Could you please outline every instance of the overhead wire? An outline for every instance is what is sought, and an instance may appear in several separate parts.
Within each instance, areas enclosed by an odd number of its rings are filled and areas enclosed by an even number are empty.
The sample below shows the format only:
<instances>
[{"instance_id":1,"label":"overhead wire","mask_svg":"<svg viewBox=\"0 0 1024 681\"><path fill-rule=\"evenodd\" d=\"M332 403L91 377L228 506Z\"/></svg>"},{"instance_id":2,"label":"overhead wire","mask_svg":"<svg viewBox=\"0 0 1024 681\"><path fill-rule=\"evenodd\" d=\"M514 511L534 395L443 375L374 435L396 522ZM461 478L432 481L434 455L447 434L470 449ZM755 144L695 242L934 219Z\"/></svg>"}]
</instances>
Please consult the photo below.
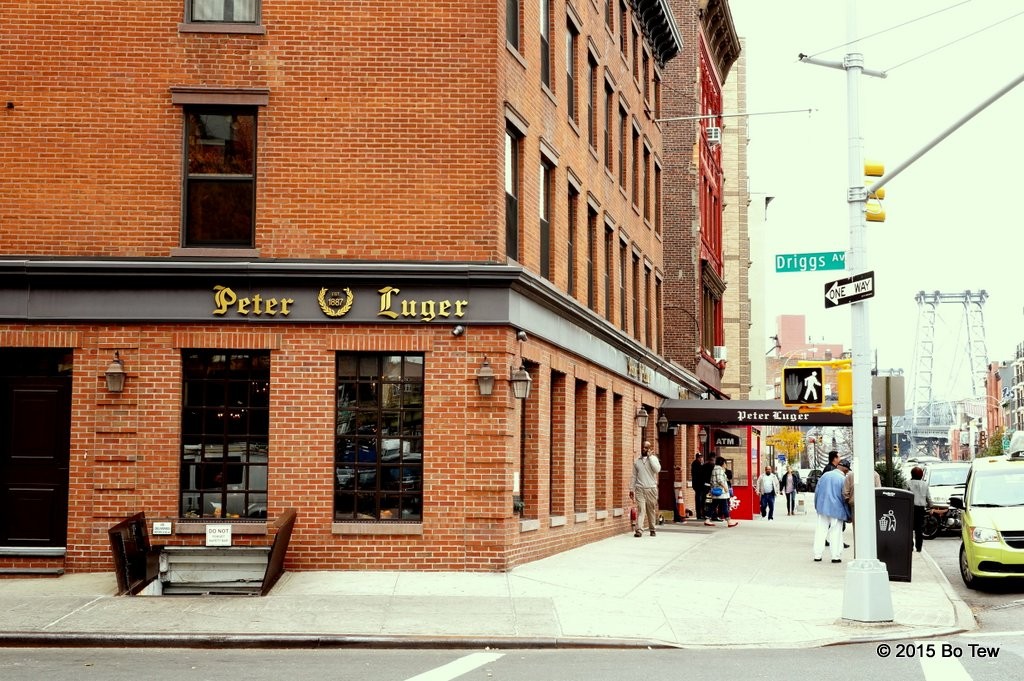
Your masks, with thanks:
<instances>
[{"instance_id":1,"label":"overhead wire","mask_svg":"<svg viewBox=\"0 0 1024 681\"><path fill-rule=\"evenodd\" d=\"M1024 14L1024 10L981 28L971 33L962 36L945 44L916 56L883 70L882 73L888 73L900 67L932 54L964 40L1002 24Z\"/></svg>"},{"instance_id":2,"label":"overhead wire","mask_svg":"<svg viewBox=\"0 0 1024 681\"><path fill-rule=\"evenodd\" d=\"M889 32L931 17L941 13L971 2L974 0L963 0L960 2L952 5L890 27L855 39L817 52L808 56L815 57L830 51L851 45Z\"/></svg>"}]
</instances>

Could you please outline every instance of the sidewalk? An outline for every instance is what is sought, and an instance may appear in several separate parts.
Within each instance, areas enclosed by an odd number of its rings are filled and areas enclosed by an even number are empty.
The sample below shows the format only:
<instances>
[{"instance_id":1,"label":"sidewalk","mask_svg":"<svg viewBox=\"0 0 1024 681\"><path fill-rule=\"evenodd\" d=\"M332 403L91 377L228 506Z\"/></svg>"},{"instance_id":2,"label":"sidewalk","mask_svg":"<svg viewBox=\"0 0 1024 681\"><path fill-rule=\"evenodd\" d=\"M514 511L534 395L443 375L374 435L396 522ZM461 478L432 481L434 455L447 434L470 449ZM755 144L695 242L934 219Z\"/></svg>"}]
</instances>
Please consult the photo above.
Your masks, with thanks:
<instances>
[{"instance_id":1,"label":"sidewalk","mask_svg":"<svg viewBox=\"0 0 1024 681\"><path fill-rule=\"evenodd\" d=\"M842 620L844 578L853 549L845 550L843 565L810 560L815 514L786 516L784 511L772 523L758 518L733 528L703 526L699 521L659 526L657 536L637 538L627 533L519 567L507 573L327 572L286 572L267 597L223 596L116 597L113 573L74 574L55 579L0 579L0 645L318 647L521 647L812 647L847 642L922 638L973 629L975 619L926 552L913 554L912 582L890 582L895 621L887 623L861 623Z\"/></svg>"}]
</instances>

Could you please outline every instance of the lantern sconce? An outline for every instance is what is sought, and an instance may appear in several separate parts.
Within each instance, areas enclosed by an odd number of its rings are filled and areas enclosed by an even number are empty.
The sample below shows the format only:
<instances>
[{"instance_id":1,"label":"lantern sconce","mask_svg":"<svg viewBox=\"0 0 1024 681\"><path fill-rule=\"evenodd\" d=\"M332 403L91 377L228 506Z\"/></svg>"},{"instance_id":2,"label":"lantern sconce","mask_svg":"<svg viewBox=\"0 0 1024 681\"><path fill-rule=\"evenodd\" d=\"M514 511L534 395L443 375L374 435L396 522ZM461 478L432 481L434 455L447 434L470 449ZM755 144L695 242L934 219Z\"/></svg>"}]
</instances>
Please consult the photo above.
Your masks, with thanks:
<instances>
[{"instance_id":1,"label":"lantern sconce","mask_svg":"<svg viewBox=\"0 0 1024 681\"><path fill-rule=\"evenodd\" d=\"M519 369L511 372L509 380L513 394L516 399L524 400L529 397L532 381L529 373L523 364Z\"/></svg>"},{"instance_id":2,"label":"lantern sconce","mask_svg":"<svg viewBox=\"0 0 1024 681\"><path fill-rule=\"evenodd\" d=\"M657 421L657 428L660 433L667 433L669 429L669 422L667 418L663 412L659 417Z\"/></svg>"},{"instance_id":3,"label":"lantern sconce","mask_svg":"<svg viewBox=\"0 0 1024 681\"><path fill-rule=\"evenodd\" d=\"M641 429L646 428L648 422L649 416L647 411L645 407L641 406L636 414L636 420L637 426Z\"/></svg>"},{"instance_id":4,"label":"lantern sconce","mask_svg":"<svg viewBox=\"0 0 1024 681\"><path fill-rule=\"evenodd\" d=\"M520 345L519 353L520 361L520 365L519 369L513 370L509 366L510 374L509 380L513 395L516 399L523 400L528 399L532 384L532 379L523 362L523 351L522 344L528 340L528 336L526 332L522 330L517 330L516 337Z\"/></svg>"},{"instance_id":5,"label":"lantern sconce","mask_svg":"<svg viewBox=\"0 0 1024 681\"><path fill-rule=\"evenodd\" d=\"M105 372L106 385L109 392L114 393L121 393L124 388L126 374L123 363L119 355L119 351L115 351L113 359Z\"/></svg>"},{"instance_id":6,"label":"lantern sconce","mask_svg":"<svg viewBox=\"0 0 1024 681\"><path fill-rule=\"evenodd\" d=\"M490 365L486 355L482 364L477 373L476 379L478 384L479 392L480 396L488 396L492 394L495 378L494 372Z\"/></svg>"}]
</instances>

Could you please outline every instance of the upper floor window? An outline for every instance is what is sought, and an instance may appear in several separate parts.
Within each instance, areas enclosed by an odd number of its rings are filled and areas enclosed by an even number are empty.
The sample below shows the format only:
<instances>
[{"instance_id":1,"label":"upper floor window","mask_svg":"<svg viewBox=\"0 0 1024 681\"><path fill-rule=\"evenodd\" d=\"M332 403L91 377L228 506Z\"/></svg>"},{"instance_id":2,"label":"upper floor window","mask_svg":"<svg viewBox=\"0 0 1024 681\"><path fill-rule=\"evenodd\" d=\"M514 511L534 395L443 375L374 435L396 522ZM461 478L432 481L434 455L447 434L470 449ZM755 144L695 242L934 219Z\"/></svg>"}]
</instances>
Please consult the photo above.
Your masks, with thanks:
<instances>
[{"instance_id":1,"label":"upper floor window","mask_svg":"<svg viewBox=\"0 0 1024 681\"><path fill-rule=\"evenodd\" d=\"M597 76L598 66L596 58L592 54L588 54L588 69L587 74L588 88L587 109L588 141L591 147L596 150L597 146L597 124L596 120L597 112Z\"/></svg>"},{"instance_id":2,"label":"upper floor window","mask_svg":"<svg viewBox=\"0 0 1024 681\"><path fill-rule=\"evenodd\" d=\"M539 214L539 264L541 276L552 280L552 254L551 243L552 239L551 220L551 199L553 179L553 167L548 163L542 160L539 170L538 204Z\"/></svg>"},{"instance_id":3,"label":"upper floor window","mask_svg":"<svg viewBox=\"0 0 1024 681\"><path fill-rule=\"evenodd\" d=\"M629 28L629 21L626 0L620 0L619 16L620 20L619 37L620 52L625 59L628 54Z\"/></svg>"},{"instance_id":4,"label":"upper floor window","mask_svg":"<svg viewBox=\"0 0 1024 681\"><path fill-rule=\"evenodd\" d=\"M540 58L540 75L542 84L550 88L551 84L551 21L550 0L539 0Z\"/></svg>"},{"instance_id":5,"label":"upper floor window","mask_svg":"<svg viewBox=\"0 0 1024 681\"><path fill-rule=\"evenodd\" d=\"M256 109L252 107L186 107L185 114L186 157L185 162L185 186L183 191L186 246L226 247L252 247L254 243L256 159Z\"/></svg>"},{"instance_id":6,"label":"upper floor window","mask_svg":"<svg viewBox=\"0 0 1024 681\"><path fill-rule=\"evenodd\" d=\"M566 62L566 96L568 113L571 120L578 123L579 117L576 88L577 74L577 44L578 32L573 23L569 20L565 34Z\"/></svg>"},{"instance_id":7,"label":"upper floor window","mask_svg":"<svg viewBox=\"0 0 1024 681\"><path fill-rule=\"evenodd\" d=\"M517 50L521 49L520 40L520 0L506 0L506 40L509 45Z\"/></svg>"},{"instance_id":8,"label":"upper floor window","mask_svg":"<svg viewBox=\"0 0 1024 681\"><path fill-rule=\"evenodd\" d=\"M520 161L522 138L514 128L509 125L506 129L505 142L505 179L506 213L505 217L506 225L506 257L519 260L519 199L521 191Z\"/></svg>"},{"instance_id":9,"label":"upper floor window","mask_svg":"<svg viewBox=\"0 0 1024 681\"><path fill-rule=\"evenodd\" d=\"M257 23L259 14L260 5L259 0L186 0L187 11L186 18L187 22L247 23Z\"/></svg>"}]
</instances>

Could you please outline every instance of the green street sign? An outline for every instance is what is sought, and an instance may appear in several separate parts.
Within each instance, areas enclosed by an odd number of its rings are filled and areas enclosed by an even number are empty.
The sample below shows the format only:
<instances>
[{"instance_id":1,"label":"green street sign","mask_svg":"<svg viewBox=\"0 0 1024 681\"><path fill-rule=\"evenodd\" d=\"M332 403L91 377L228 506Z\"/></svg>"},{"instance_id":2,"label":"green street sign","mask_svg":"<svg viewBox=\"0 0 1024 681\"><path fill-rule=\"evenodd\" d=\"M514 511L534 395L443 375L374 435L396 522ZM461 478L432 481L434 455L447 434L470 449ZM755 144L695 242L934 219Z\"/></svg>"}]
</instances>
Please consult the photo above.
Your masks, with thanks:
<instances>
[{"instance_id":1,"label":"green street sign","mask_svg":"<svg viewBox=\"0 0 1024 681\"><path fill-rule=\"evenodd\" d=\"M776 273L836 270L844 270L846 267L844 251L827 252L796 254L780 254L775 256Z\"/></svg>"}]
</instances>

